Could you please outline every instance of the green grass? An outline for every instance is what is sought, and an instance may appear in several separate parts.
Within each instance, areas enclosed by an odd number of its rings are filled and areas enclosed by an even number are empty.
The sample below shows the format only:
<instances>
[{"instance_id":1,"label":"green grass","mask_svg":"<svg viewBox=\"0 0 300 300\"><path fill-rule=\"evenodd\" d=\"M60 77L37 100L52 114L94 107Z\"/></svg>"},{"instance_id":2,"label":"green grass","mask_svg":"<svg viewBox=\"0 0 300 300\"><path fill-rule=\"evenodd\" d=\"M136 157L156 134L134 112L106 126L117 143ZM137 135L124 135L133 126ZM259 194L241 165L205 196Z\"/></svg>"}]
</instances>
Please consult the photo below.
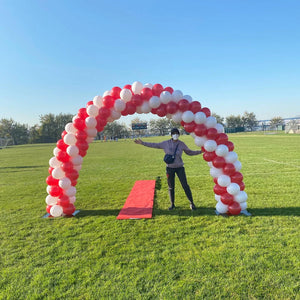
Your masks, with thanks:
<instances>
[{"instance_id":1,"label":"green grass","mask_svg":"<svg viewBox=\"0 0 300 300\"><path fill-rule=\"evenodd\" d=\"M252 217L239 216L226 218L215 215L215 202L213 194L213 182L206 162L199 156L191 157L184 155L187 176L198 210L194 212L190 211L187 199L177 180L176 185L176 210L169 212L167 208L169 204L162 151L139 146L130 141L109 142L105 143L96 142L91 145L83 164L78 183L76 207L81 212L72 218L42 219L45 212L46 185L45 180L54 144L19 146L0 150L0 299L299 299L300 249L300 207L299 203L300 185L300 135L265 135L244 133L229 135L241 162L248 199L248 211L252 213ZM115 220L136 180L153 179L161 176L161 188L156 190L155 205L152 220ZM184 135L183 139L191 149L197 149L191 137ZM159 141L164 138L149 138L148 141Z\"/></svg>"}]
</instances>

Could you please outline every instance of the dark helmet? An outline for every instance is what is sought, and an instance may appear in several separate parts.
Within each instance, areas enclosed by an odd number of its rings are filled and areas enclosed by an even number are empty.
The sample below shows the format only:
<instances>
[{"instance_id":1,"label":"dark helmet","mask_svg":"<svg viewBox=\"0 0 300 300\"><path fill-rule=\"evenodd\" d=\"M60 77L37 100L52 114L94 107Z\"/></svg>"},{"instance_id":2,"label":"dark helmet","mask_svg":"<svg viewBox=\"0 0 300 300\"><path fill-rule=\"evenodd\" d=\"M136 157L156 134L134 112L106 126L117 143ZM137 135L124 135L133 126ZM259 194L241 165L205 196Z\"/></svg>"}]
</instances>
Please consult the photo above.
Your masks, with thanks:
<instances>
[{"instance_id":1,"label":"dark helmet","mask_svg":"<svg viewBox=\"0 0 300 300\"><path fill-rule=\"evenodd\" d=\"M177 128L173 128L171 131L171 135L176 134L178 134L179 136L180 133L178 129Z\"/></svg>"}]
</instances>

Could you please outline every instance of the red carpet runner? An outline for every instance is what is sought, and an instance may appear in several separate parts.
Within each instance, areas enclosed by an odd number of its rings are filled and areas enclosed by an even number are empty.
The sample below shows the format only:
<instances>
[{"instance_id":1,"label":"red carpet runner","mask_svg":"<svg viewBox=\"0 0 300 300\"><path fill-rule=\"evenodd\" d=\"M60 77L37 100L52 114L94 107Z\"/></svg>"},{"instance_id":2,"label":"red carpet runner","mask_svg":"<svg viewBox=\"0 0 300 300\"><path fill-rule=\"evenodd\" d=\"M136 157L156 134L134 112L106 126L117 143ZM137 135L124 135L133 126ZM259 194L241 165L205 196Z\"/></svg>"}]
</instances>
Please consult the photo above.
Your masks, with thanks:
<instances>
[{"instance_id":1,"label":"red carpet runner","mask_svg":"<svg viewBox=\"0 0 300 300\"><path fill-rule=\"evenodd\" d=\"M141 181L136 181L122 209L116 219L133 219L152 218L153 202L154 198L155 186L155 180L139 180Z\"/></svg>"}]
</instances>

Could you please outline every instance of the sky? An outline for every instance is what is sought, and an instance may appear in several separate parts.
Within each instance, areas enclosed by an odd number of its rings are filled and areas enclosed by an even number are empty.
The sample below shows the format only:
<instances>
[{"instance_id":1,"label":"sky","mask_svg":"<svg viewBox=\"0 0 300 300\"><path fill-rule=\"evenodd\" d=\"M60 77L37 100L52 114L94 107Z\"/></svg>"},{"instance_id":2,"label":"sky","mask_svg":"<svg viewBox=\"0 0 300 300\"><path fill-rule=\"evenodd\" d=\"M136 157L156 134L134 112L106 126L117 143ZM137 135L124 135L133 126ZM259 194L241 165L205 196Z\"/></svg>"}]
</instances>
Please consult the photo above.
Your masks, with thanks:
<instances>
[{"instance_id":1,"label":"sky","mask_svg":"<svg viewBox=\"0 0 300 300\"><path fill-rule=\"evenodd\" d=\"M39 123L41 115L52 113L69 113L74 114L90 100L115 86L122 87L135 81L170 86L190 96L222 117L233 115L242 115L245 111L254 112L258 120L264 120L279 116L285 118L300 116L300 0L207 0L165 1L161 0L141 1L90 1L0 0L0 118L11 118L17 122L31 126ZM141 115L133 115L143 120L154 119L153 114ZM122 117L119 122L127 122L131 118Z\"/></svg>"}]
</instances>

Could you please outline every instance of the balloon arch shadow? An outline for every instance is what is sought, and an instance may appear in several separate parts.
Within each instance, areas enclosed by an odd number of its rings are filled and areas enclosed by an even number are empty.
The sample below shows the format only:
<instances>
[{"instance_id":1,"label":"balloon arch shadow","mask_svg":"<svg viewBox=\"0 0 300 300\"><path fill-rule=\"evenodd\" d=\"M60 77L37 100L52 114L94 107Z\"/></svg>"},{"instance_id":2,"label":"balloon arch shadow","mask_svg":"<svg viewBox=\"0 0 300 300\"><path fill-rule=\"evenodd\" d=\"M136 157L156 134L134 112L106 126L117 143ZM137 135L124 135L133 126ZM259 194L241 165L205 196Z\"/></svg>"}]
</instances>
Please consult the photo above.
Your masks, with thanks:
<instances>
[{"instance_id":1,"label":"balloon arch shadow","mask_svg":"<svg viewBox=\"0 0 300 300\"><path fill-rule=\"evenodd\" d=\"M211 114L210 108L203 107L199 101L194 101L192 97L170 87L164 87L160 84L143 84L137 81L130 85L126 85L122 88L114 87L110 90L88 102L85 108L80 108L71 123L66 124L65 129L62 133L53 152L54 156L49 161L49 175L46 180L47 185L46 210L52 217L69 216L75 212L76 186L83 159L86 154L90 144L99 132L103 131L106 124L127 115L137 113L141 114L152 113L162 117L166 117L179 124L194 137L195 144L203 150L203 159L208 162L210 173L215 184L213 189L215 196L217 213L224 214L238 215L247 208L247 197L241 171L241 164L234 149L234 144L228 140L228 136L224 133L224 129Z\"/></svg>"}]
</instances>

